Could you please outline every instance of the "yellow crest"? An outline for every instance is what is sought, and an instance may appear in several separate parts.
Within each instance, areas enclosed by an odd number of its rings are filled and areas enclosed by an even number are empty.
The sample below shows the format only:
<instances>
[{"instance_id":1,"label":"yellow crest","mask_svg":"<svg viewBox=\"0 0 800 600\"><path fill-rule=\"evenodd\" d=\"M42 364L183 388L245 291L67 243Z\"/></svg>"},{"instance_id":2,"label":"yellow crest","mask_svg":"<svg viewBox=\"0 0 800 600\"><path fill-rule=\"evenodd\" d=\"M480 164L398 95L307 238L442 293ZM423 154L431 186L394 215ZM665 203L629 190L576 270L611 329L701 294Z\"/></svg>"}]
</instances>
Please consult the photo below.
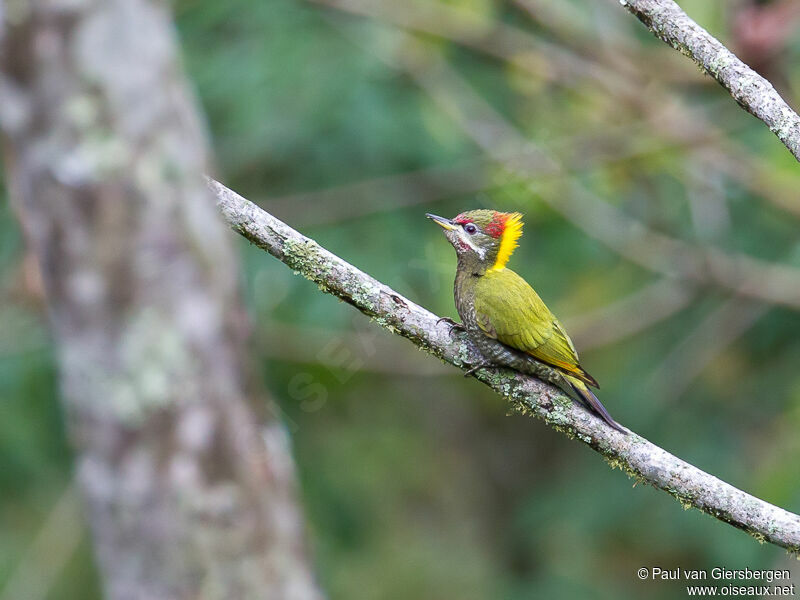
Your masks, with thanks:
<instances>
[{"instance_id":1,"label":"yellow crest","mask_svg":"<svg viewBox=\"0 0 800 600\"><path fill-rule=\"evenodd\" d=\"M502 214L502 231L500 239L500 244L495 262L491 269L494 270L500 270L504 268L514 251L518 246L518 240L521 236L523 227L522 216L519 212Z\"/></svg>"}]
</instances>

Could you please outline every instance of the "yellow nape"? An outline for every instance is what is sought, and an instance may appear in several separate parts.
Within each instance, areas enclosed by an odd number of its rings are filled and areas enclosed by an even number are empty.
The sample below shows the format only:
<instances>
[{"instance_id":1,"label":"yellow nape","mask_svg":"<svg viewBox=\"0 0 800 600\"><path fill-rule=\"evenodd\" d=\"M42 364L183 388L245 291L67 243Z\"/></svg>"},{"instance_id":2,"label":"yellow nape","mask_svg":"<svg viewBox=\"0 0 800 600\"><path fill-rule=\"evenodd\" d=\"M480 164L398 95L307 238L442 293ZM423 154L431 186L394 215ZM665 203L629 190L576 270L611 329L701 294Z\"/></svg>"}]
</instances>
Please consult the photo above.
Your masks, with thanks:
<instances>
[{"instance_id":1,"label":"yellow nape","mask_svg":"<svg viewBox=\"0 0 800 600\"><path fill-rule=\"evenodd\" d=\"M521 213L514 212L507 215L504 224L503 232L501 236L500 243L495 263L490 270L502 270L506 265L514 251L518 246L518 240L522 233L523 222Z\"/></svg>"}]
</instances>

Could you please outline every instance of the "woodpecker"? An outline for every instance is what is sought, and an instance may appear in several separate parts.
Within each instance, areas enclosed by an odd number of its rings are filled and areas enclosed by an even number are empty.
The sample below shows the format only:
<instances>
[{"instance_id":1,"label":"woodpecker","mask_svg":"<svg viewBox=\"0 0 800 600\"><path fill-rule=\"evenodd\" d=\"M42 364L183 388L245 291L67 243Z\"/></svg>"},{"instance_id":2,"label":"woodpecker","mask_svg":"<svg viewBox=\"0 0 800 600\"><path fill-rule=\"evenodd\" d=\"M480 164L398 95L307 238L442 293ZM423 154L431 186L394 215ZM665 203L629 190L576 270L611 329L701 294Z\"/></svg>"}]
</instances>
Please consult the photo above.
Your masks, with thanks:
<instances>
[{"instance_id":1,"label":"woodpecker","mask_svg":"<svg viewBox=\"0 0 800 600\"><path fill-rule=\"evenodd\" d=\"M599 387L597 381L580 365L577 352L564 328L535 291L524 279L506 266L522 234L522 215L482 209L464 212L452 219L430 214L425 215L444 230L445 236L455 249L458 259L454 288L455 305L463 324L454 324L466 330L467 334L487 360L471 368L467 375L485 367L507 367L548 381L584 403L614 429L627 433L611 416L588 386Z\"/></svg>"}]
</instances>

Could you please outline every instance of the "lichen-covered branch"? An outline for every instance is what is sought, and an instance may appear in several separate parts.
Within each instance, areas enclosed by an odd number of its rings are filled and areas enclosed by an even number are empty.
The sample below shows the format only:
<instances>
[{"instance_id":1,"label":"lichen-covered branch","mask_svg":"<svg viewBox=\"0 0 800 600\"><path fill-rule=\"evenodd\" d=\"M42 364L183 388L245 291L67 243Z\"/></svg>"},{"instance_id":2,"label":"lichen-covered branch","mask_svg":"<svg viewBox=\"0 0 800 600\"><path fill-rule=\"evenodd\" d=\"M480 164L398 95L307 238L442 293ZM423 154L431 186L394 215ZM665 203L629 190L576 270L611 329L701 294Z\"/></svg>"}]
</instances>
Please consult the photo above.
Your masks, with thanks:
<instances>
[{"instance_id":1,"label":"lichen-covered branch","mask_svg":"<svg viewBox=\"0 0 800 600\"><path fill-rule=\"evenodd\" d=\"M636 17L658 38L692 59L707 73L719 82L744 109L765 123L769 128L800 162L800 117L783 99L768 81L750 68L720 42L694 21L672 0L620 0L621 4Z\"/></svg>"},{"instance_id":2,"label":"lichen-covered branch","mask_svg":"<svg viewBox=\"0 0 800 600\"><path fill-rule=\"evenodd\" d=\"M538 380L509 370L480 370L477 378L507 399L522 412L540 417L554 428L573 438L577 438L601 454L612 467L619 467L636 480L648 483L671 494L685 507L694 507L747 532L762 541L768 541L796 553L800 552L800 517L748 494L685 462L634 433L625 435L613 430L596 417L574 403L557 389ZM483 359L462 333L439 321L436 316L330 252L216 181L209 179L209 185L216 195L223 216L234 230L316 284L323 291L337 296L394 333L401 335L435 356L464 370Z\"/></svg>"}]
</instances>

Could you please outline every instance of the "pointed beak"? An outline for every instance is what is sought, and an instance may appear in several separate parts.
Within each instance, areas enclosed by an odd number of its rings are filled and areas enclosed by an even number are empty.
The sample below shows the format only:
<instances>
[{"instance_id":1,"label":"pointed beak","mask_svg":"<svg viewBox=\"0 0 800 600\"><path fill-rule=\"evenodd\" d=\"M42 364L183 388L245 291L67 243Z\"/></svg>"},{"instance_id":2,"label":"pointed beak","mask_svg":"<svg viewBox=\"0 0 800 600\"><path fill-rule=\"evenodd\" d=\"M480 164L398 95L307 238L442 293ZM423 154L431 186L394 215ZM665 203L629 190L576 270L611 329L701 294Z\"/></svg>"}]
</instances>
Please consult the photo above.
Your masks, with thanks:
<instances>
[{"instance_id":1,"label":"pointed beak","mask_svg":"<svg viewBox=\"0 0 800 600\"><path fill-rule=\"evenodd\" d=\"M449 219L432 214L426 212L426 217L432 220L441 227L446 230L452 230L457 229L457 225L456 225Z\"/></svg>"}]
</instances>

